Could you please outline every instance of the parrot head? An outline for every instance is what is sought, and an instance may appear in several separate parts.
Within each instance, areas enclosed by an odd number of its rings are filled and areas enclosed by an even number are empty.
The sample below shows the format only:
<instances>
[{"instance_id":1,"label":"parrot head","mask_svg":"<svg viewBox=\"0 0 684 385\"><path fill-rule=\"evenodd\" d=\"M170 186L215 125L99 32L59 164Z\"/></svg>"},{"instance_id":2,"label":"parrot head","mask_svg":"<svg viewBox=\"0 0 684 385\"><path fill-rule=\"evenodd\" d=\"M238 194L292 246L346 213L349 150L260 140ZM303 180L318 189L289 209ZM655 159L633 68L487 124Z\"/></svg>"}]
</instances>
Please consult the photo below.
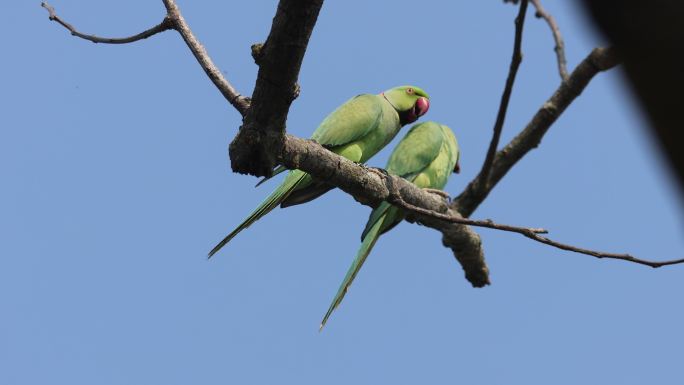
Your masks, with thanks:
<instances>
[{"instance_id":1,"label":"parrot head","mask_svg":"<svg viewBox=\"0 0 684 385\"><path fill-rule=\"evenodd\" d=\"M429 97L425 91L420 88L412 86L401 86L393 88L382 93L385 98L395 109L399 113L401 125L403 125L414 122L428 111L430 105L429 101Z\"/></svg>"}]
</instances>

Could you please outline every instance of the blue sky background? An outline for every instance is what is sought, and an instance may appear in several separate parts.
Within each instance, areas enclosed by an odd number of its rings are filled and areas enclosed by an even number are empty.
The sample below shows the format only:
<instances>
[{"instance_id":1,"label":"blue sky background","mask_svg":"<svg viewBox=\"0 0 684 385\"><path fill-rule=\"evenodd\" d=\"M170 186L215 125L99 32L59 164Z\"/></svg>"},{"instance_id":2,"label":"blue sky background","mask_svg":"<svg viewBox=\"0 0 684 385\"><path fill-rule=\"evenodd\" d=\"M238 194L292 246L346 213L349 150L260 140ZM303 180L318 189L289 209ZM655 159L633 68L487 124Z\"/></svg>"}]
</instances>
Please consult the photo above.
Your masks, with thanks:
<instances>
[{"instance_id":1,"label":"blue sky background","mask_svg":"<svg viewBox=\"0 0 684 385\"><path fill-rule=\"evenodd\" d=\"M0 30L4 52L0 67L0 178L0 384L384 384L680 384L682 379L684 265L654 269L618 261L599 260L550 248L513 234L481 230L493 285L473 290L437 232L405 223L381 238L344 302L321 334L317 328L358 246L358 238L370 210L337 190L309 204L274 212L243 233L209 263L205 253L267 195L274 182L254 190L255 178L230 173L226 149L241 120L207 79L177 34L170 32L127 46L97 45L71 37L34 1L5 2ZM446 188L454 195L480 170L510 60L516 7L497 1L326 1L311 41L300 76L302 90L289 115L288 132L307 137L328 112L353 95L410 83L425 88L433 98L428 118L453 127L462 146L462 173L453 177ZM509 173L473 217L548 228L555 240L658 260L683 257L682 207L656 148L645 133L643 118L620 82L619 70L599 75L553 127L541 145ZM218 64L241 92L251 93L257 69L249 54L249 46L266 38L277 1L181 1L186 18ZM503 134L505 142L518 132L559 84L550 32L529 10L524 39L524 56ZM86 32L117 36L135 33L160 21L164 11L160 1L52 0L60 15ZM546 6L558 19L566 41L570 69L601 41L573 2L546 1ZM369 163L383 166L395 142Z\"/></svg>"}]
</instances>

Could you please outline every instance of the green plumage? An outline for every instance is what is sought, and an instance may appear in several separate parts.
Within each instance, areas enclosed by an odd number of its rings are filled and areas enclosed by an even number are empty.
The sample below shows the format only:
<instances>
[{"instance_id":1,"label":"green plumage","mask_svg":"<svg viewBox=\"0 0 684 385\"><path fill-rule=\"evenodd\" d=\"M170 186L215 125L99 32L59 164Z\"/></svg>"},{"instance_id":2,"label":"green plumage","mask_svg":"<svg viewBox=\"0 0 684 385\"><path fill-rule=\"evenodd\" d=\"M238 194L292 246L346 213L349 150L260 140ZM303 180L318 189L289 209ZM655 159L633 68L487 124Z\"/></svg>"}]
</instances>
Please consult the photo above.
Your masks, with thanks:
<instances>
[{"instance_id":1,"label":"green plumage","mask_svg":"<svg viewBox=\"0 0 684 385\"><path fill-rule=\"evenodd\" d=\"M449 127L433 122L424 122L413 126L393 151L385 169L391 174L401 176L421 188L443 189L459 161L459 148L455 136ZM339 306L347 291L380 235L390 230L404 219L404 211L386 202L382 202L378 207L373 210L362 234L362 243L331 304L321 323L322 329L333 311Z\"/></svg>"},{"instance_id":2,"label":"green plumage","mask_svg":"<svg viewBox=\"0 0 684 385\"><path fill-rule=\"evenodd\" d=\"M414 121L429 110L428 95L420 88L409 86L400 86L389 90L379 95L365 94L354 97L340 106L323 120L311 137L326 148L357 163L364 163L390 142L404 124ZM240 232L278 206L285 207L311 201L328 191L333 187L314 179L309 175L299 170L291 170L285 179L245 220L210 251L209 258ZM284 168L278 167L274 174L282 172Z\"/></svg>"}]
</instances>

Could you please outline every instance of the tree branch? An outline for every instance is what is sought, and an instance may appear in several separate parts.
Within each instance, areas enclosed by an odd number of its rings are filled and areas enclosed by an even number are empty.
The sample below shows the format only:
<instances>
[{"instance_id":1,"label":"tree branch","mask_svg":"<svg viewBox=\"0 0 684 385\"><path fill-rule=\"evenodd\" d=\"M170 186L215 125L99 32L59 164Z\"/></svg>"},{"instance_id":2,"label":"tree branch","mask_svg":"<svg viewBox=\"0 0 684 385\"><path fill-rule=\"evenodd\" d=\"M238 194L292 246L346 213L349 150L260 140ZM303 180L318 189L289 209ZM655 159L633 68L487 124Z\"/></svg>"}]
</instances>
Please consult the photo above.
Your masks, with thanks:
<instances>
[{"instance_id":1,"label":"tree branch","mask_svg":"<svg viewBox=\"0 0 684 385\"><path fill-rule=\"evenodd\" d=\"M96 43L115 44L126 44L142 40L157 34L173 28L171 21L166 16L162 22L151 28L138 34L132 36L121 38L110 38L100 37L93 35L85 34L78 31L73 26L62 19L57 15L55 9L46 2L42 2L41 6L49 12L49 19L60 24L69 31L70 31L71 35Z\"/></svg>"},{"instance_id":2,"label":"tree branch","mask_svg":"<svg viewBox=\"0 0 684 385\"><path fill-rule=\"evenodd\" d=\"M453 202L450 206L468 218L484 200L496 185L518 161L522 159L528 152L537 147L550 127L583 90L597 73L611 69L620 62L616 54L611 48L596 48L578 65L569 77L567 81L562 83L549 99L544 103L524 129L496 154L489 177L486 181L479 175L471 181L462 193ZM481 190L475 187L480 185L485 186Z\"/></svg>"},{"instance_id":3,"label":"tree branch","mask_svg":"<svg viewBox=\"0 0 684 385\"><path fill-rule=\"evenodd\" d=\"M193 54L202 68L213 83L226 99L244 116L249 108L249 98L242 96L223 75L213 62L203 46L194 35L181 13L174 0L162 0L167 10L167 14L161 23L147 30L136 35L124 38L104 38L79 32L70 24L59 17L53 7L46 2L42 2L41 6L49 12L49 19L57 22L70 31L72 35L95 43L118 44L125 44L142 40L169 29L173 29L179 32L186 44Z\"/></svg>"},{"instance_id":4,"label":"tree branch","mask_svg":"<svg viewBox=\"0 0 684 385\"><path fill-rule=\"evenodd\" d=\"M255 46L253 55L258 66L259 70L250 108L245 116L240 130L228 148L233 171L258 176L270 176L275 165L277 155L274 150L281 147L284 138L287 115L291 104L300 91L297 82L300 69L310 36L315 25L324 0L280 0L268 38L262 46Z\"/></svg>"},{"instance_id":5,"label":"tree branch","mask_svg":"<svg viewBox=\"0 0 684 385\"><path fill-rule=\"evenodd\" d=\"M545 20L551 30L555 44L554 50L556 54L557 58L558 71L562 81L564 81L568 79L567 62L565 56L565 48L563 39L558 25L554 17L550 13L546 12L541 3L541 0L531 0L536 10L535 16Z\"/></svg>"},{"instance_id":6,"label":"tree branch","mask_svg":"<svg viewBox=\"0 0 684 385\"><path fill-rule=\"evenodd\" d=\"M338 187L354 197L358 201L373 207L385 200L407 211L408 220L415 220L422 224L452 236L448 231L455 224L460 227L466 225L482 227L520 234L528 238L560 249L593 256L599 258L619 259L653 267L684 263L684 259L659 262L643 260L627 254L617 254L590 250L561 243L539 235L548 231L537 228L528 228L499 224L489 220L473 220L465 218L456 210L448 205L442 197L420 188L400 177L387 174L381 174L372 169L355 163L329 151L313 141L286 135L279 159L287 168L304 170L317 179ZM474 272L466 270L466 277L479 277L480 281L470 283L478 287L488 284L487 265L481 264ZM469 247L474 247L476 251L481 251L480 238L472 233L465 232L457 236L465 239Z\"/></svg>"},{"instance_id":7,"label":"tree branch","mask_svg":"<svg viewBox=\"0 0 684 385\"><path fill-rule=\"evenodd\" d=\"M539 228L520 227L495 223L492 219L479 220L475 220L463 217L456 213L451 213L448 211L445 213L429 210L409 203L404 200L398 188L394 187L394 180L402 178L387 175L384 182L388 185L389 195L386 201L409 212L436 219L447 222L465 225L488 228L502 231L518 233L524 235L531 234L545 234L549 232L545 229Z\"/></svg>"},{"instance_id":8,"label":"tree branch","mask_svg":"<svg viewBox=\"0 0 684 385\"><path fill-rule=\"evenodd\" d=\"M245 115L250 106L249 98L241 95L224 76L214 63L204 47L195 36L182 15L177 5L175 0L162 0L167 10L167 18L171 20L174 29L179 32L188 47L204 71L212 82L226 99L236 108L241 115Z\"/></svg>"},{"instance_id":9,"label":"tree branch","mask_svg":"<svg viewBox=\"0 0 684 385\"><path fill-rule=\"evenodd\" d=\"M560 243L534 233L522 234L534 240L560 249L582 254L593 256L600 259L604 258L622 260L648 266L654 268L658 268L664 266L684 263L684 258L659 262L640 259L627 254L621 254L596 251Z\"/></svg>"},{"instance_id":10,"label":"tree branch","mask_svg":"<svg viewBox=\"0 0 684 385\"><path fill-rule=\"evenodd\" d=\"M315 142L286 135L283 146L279 153L279 161L288 168L304 170L319 179L339 187L360 202L373 207L389 197L389 190L387 186L376 173L365 167L332 153ZM446 222L429 217L423 217L420 222L427 226L437 229L443 233L443 246L450 248L461 265L469 282L475 287L482 287L489 284L488 269L484 261L484 253L480 236L469 227ZM444 199L421 189L401 178L393 177L394 184L400 191L402 199L414 205L436 212L447 212L447 205Z\"/></svg>"},{"instance_id":11,"label":"tree branch","mask_svg":"<svg viewBox=\"0 0 684 385\"><path fill-rule=\"evenodd\" d=\"M506 116L507 110L518 69L522 60L521 46L525 17L528 4L528 0L521 0L520 5L519 12L515 20L515 28L514 47L507 79L505 85L493 130L493 135L480 173L482 182L488 179L496 153ZM484 184L475 186L479 190L485 189Z\"/></svg>"}]
</instances>

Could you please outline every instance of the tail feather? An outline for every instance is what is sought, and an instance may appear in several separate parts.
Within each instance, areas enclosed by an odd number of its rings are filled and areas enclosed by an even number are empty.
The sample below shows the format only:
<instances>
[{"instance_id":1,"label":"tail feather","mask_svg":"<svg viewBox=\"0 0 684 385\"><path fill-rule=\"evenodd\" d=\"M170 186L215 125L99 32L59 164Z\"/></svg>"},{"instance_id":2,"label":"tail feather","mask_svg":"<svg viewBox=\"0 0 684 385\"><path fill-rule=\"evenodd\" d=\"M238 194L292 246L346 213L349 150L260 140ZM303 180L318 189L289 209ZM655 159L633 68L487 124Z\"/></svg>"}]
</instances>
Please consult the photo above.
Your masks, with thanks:
<instances>
[{"instance_id":1,"label":"tail feather","mask_svg":"<svg viewBox=\"0 0 684 385\"><path fill-rule=\"evenodd\" d=\"M270 212L292 193L298 186L302 185L309 175L301 170L295 170L290 173L279 187L272 193L236 228L230 233L209 252L208 257L210 258L231 240L240 232Z\"/></svg>"},{"instance_id":2,"label":"tail feather","mask_svg":"<svg viewBox=\"0 0 684 385\"><path fill-rule=\"evenodd\" d=\"M346 275L321 323L319 330L322 330L332 313L341 303L349 287L356 276L379 237L381 228L384 222L386 217L384 216L376 221L374 225L365 232L365 236L355 258Z\"/></svg>"}]
</instances>

